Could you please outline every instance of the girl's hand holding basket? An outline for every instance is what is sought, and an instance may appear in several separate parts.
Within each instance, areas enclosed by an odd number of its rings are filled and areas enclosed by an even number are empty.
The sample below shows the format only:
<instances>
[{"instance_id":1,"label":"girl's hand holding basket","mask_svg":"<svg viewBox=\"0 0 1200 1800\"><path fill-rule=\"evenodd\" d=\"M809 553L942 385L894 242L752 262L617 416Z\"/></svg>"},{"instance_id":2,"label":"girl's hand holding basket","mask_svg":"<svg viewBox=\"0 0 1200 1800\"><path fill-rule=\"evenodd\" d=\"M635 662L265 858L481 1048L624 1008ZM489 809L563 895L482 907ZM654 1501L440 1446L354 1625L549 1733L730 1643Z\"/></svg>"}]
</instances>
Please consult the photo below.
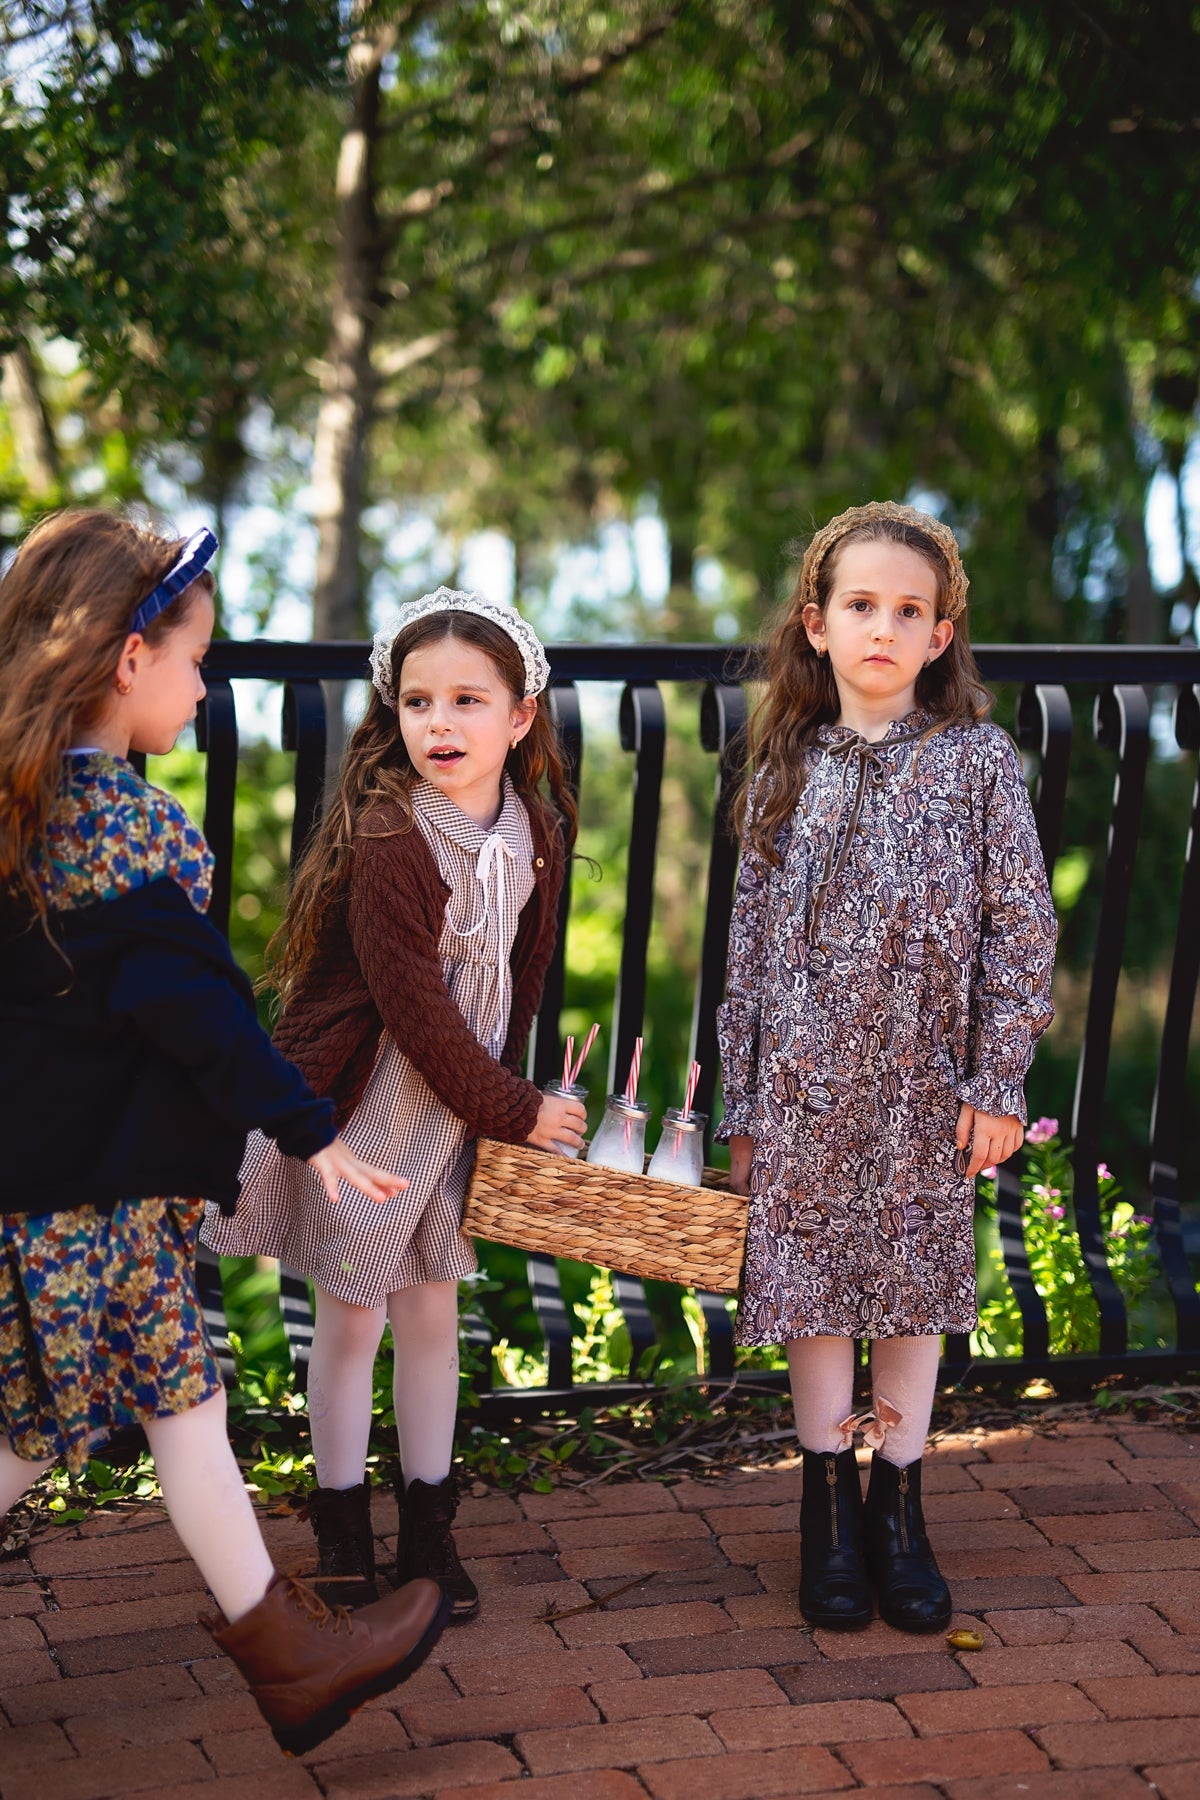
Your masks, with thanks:
<instances>
[{"instance_id":1,"label":"girl's hand holding basket","mask_svg":"<svg viewBox=\"0 0 1200 1800\"><path fill-rule=\"evenodd\" d=\"M747 1135L732 1135L729 1139L730 1164L729 1187L732 1192L743 1196L749 1193L750 1176L753 1148L753 1139Z\"/></svg>"},{"instance_id":2,"label":"girl's hand holding basket","mask_svg":"<svg viewBox=\"0 0 1200 1800\"><path fill-rule=\"evenodd\" d=\"M525 1141L534 1147L554 1153L563 1154L566 1146L571 1146L577 1154L582 1147L586 1128L586 1113L580 1101L555 1094L547 1094L543 1098L534 1128Z\"/></svg>"}]
</instances>

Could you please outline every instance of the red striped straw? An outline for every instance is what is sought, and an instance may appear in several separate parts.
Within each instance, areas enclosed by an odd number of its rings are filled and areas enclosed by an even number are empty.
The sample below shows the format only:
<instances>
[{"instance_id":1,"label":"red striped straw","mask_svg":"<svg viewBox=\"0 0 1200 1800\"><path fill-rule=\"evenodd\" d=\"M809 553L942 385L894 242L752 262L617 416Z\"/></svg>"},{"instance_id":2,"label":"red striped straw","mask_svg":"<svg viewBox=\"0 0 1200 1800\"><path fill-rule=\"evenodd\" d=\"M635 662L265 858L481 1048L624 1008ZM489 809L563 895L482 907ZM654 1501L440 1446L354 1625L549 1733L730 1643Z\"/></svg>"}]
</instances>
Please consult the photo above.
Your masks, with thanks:
<instances>
[{"instance_id":1,"label":"red striped straw","mask_svg":"<svg viewBox=\"0 0 1200 1800\"><path fill-rule=\"evenodd\" d=\"M637 1093L643 1044L643 1039L640 1035L636 1039L631 1061L625 1094L626 1101L631 1104L636 1102Z\"/></svg>"},{"instance_id":2,"label":"red striped straw","mask_svg":"<svg viewBox=\"0 0 1200 1800\"><path fill-rule=\"evenodd\" d=\"M701 1068L699 1062L692 1060L686 1084L683 1110L685 1117L690 1115Z\"/></svg>"},{"instance_id":3,"label":"red striped straw","mask_svg":"<svg viewBox=\"0 0 1200 1800\"><path fill-rule=\"evenodd\" d=\"M573 1086L578 1082L585 1061L594 1043L599 1030L599 1024L595 1022L590 1029L579 1056L572 1069L566 1085ZM569 1038L568 1043L574 1043Z\"/></svg>"},{"instance_id":4,"label":"red striped straw","mask_svg":"<svg viewBox=\"0 0 1200 1800\"><path fill-rule=\"evenodd\" d=\"M573 1084L572 1068L574 1051L574 1036L567 1036L564 1057L562 1084L564 1088L570 1088Z\"/></svg>"}]
</instances>

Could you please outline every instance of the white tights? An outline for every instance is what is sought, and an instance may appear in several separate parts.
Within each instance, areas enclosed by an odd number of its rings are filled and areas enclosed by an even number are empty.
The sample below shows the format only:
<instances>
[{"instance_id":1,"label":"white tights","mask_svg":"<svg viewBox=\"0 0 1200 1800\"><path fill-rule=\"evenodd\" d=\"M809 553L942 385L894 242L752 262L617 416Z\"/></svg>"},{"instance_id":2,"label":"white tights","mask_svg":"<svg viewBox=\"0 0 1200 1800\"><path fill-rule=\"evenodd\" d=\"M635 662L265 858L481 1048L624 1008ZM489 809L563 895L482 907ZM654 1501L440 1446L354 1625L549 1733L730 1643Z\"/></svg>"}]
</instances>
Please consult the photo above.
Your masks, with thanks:
<instances>
[{"instance_id":1,"label":"white tights","mask_svg":"<svg viewBox=\"0 0 1200 1800\"><path fill-rule=\"evenodd\" d=\"M938 1335L880 1338L871 1343L872 1392L876 1423L883 1436L877 1453L900 1468L919 1459L924 1451L935 1392L941 1340ZM845 1425L853 1413L854 1345L850 1338L819 1336L791 1341L786 1345L797 1435L804 1450L834 1453L849 1446Z\"/></svg>"},{"instance_id":2,"label":"white tights","mask_svg":"<svg viewBox=\"0 0 1200 1800\"><path fill-rule=\"evenodd\" d=\"M386 1304L372 1309L351 1305L316 1289L316 1318L308 1381L308 1408L318 1483L323 1488L344 1489L358 1485L364 1478L370 1431L374 1362L386 1323L391 1325L394 1349L393 1401L404 1481L441 1482L450 1472L458 1394L459 1362L457 1282L449 1281L406 1286L388 1296Z\"/></svg>"},{"instance_id":3,"label":"white tights","mask_svg":"<svg viewBox=\"0 0 1200 1800\"><path fill-rule=\"evenodd\" d=\"M232 1622L246 1614L263 1596L275 1573L227 1436L225 1394L223 1389L192 1410L147 1421L145 1429L168 1516L225 1617ZM18 1458L7 1439L0 1437L0 1514L4 1513L52 1463L34 1463Z\"/></svg>"}]
</instances>

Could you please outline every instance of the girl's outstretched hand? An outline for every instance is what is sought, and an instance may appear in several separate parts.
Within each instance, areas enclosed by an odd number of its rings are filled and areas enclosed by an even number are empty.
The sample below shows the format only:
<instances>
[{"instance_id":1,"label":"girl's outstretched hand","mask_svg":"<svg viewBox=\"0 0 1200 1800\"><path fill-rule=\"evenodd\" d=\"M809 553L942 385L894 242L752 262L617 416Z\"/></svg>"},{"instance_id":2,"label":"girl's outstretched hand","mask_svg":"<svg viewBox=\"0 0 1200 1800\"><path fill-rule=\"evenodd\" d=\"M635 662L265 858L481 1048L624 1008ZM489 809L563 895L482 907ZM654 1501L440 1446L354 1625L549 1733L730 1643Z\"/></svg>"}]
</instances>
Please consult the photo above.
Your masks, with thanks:
<instances>
[{"instance_id":1,"label":"girl's outstretched hand","mask_svg":"<svg viewBox=\"0 0 1200 1800\"><path fill-rule=\"evenodd\" d=\"M753 1139L747 1135L732 1135L729 1140L730 1160L730 1170L729 1185L731 1191L740 1195L748 1195L749 1189L753 1147Z\"/></svg>"},{"instance_id":2,"label":"girl's outstretched hand","mask_svg":"<svg viewBox=\"0 0 1200 1800\"><path fill-rule=\"evenodd\" d=\"M586 1112L580 1101L556 1095L544 1095L534 1128L525 1141L540 1149L563 1154L567 1149L582 1149L586 1125Z\"/></svg>"},{"instance_id":3,"label":"girl's outstretched hand","mask_svg":"<svg viewBox=\"0 0 1200 1800\"><path fill-rule=\"evenodd\" d=\"M966 1176L972 1180L981 1170L1006 1161L1023 1143L1024 1131L1019 1119L1012 1115L1001 1116L989 1115L965 1103L961 1106L956 1129L956 1147L962 1151L970 1145L970 1159Z\"/></svg>"},{"instance_id":4,"label":"girl's outstretched hand","mask_svg":"<svg viewBox=\"0 0 1200 1800\"><path fill-rule=\"evenodd\" d=\"M407 1179L362 1161L339 1136L323 1149L308 1159L309 1164L320 1175L328 1197L335 1204L339 1202L339 1181L344 1181L359 1190L374 1202L383 1203L409 1187Z\"/></svg>"}]
</instances>

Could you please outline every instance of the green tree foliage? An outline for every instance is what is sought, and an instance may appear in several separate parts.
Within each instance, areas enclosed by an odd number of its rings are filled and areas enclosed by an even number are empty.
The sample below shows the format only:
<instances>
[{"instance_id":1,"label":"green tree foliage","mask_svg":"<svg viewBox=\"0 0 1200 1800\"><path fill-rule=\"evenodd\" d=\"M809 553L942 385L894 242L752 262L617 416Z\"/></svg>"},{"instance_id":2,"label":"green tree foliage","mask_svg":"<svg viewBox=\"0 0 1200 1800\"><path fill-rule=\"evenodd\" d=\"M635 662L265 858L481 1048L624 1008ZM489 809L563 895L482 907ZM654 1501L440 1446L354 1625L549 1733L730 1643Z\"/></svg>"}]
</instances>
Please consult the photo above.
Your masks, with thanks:
<instances>
[{"instance_id":1,"label":"green tree foliage","mask_svg":"<svg viewBox=\"0 0 1200 1800\"><path fill-rule=\"evenodd\" d=\"M334 80L338 48L335 8L210 0L182 6L136 0L84 5L57 0L41 6L0 5L6 254L0 257L4 349L30 333L72 341L88 374L93 407L108 399L109 428L178 474L220 514L246 464L243 428L255 403L285 417L310 384L304 362L320 342L312 285L306 278L305 247L322 223L318 197L303 180L314 105ZM127 489L117 480L103 490L123 498Z\"/></svg>"}]
</instances>

